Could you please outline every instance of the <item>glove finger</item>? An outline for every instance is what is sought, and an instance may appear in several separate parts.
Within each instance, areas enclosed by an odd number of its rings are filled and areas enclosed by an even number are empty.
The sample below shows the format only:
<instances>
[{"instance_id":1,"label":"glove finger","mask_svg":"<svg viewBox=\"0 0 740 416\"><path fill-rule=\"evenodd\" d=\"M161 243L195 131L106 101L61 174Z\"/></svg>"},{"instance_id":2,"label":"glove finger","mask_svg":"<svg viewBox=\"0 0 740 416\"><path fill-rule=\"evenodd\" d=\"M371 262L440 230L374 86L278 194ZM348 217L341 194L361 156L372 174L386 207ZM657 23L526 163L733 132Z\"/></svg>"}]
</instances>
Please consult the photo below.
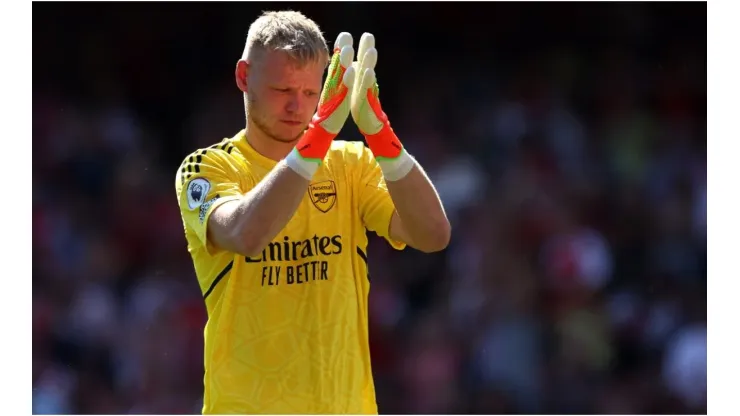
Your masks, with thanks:
<instances>
[{"instance_id":1,"label":"glove finger","mask_svg":"<svg viewBox=\"0 0 740 416\"><path fill-rule=\"evenodd\" d=\"M378 53L376 48L372 47L366 51L362 57L361 64L361 68L364 73L364 69L374 69L377 63Z\"/></svg>"},{"instance_id":2,"label":"glove finger","mask_svg":"<svg viewBox=\"0 0 740 416\"><path fill-rule=\"evenodd\" d=\"M373 34L365 32L362 36L359 43L358 50L358 55L357 55L359 59L363 59L367 51L371 48L375 48L375 39Z\"/></svg>"},{"instance_id":3,"label":"glove finger","mask_svg":"<svg viewBox=\"0 0 740 416\"><path fill-rule=\"evenodd\" d=\"M351 66L354 55L354 50L351 44L342 47L342 49L335 52L331 59L330 63L327 70L328 74L324 84L319 103L319 105L322 105L330 100L339 90L338 90L344 80L343 73L346 73L347 66ZM339 44L341 39L338 39L337 44ZM343 38L348 39L345 35ZM346 40L341 41L346 43Z\"/></svg>"},{"instance_id":4,"label":"glove finger","mask_svg":"<svg viewBox=\"0 0 740 416\"><path fill-rule=\"evenodd\" d=\"M340 57L340 65L345 69L351 66L354 58L354 50L351 44L346 45L341 48Z\"/></svg>"},{"instance_id":5,"label":"glove finger","mask_svg":"<svg viewBox=\"0 0 740 416\"><path fill-rule=\"evenodd\" d=\"M363 74L361 85L361 89L366 90L374 86L376 79L376 75L374 69L370 68L365 68Z\"/></svg>"},{"instance_id":6,"label":"glove finger","mask_svg":"<svg viewBox=\"0 0 740 416\"><path fill-rule=\"evenodd\" d=\"M333 52L337 52L342 50L346 46L352 46L353 40L351 33L346 32L341 32L338 36L335 42Z\"/></svg>"},{"instance_id":7,"label":"glove finger","mask_svg":"<svg viewBox=\"0 0 740 416\"><path fill-rule=\"evenodd\" d=\"M355 68L351 66L346 70L342 81L346 88L351 91L355 82Z\"/></svg>"}]
</instances>

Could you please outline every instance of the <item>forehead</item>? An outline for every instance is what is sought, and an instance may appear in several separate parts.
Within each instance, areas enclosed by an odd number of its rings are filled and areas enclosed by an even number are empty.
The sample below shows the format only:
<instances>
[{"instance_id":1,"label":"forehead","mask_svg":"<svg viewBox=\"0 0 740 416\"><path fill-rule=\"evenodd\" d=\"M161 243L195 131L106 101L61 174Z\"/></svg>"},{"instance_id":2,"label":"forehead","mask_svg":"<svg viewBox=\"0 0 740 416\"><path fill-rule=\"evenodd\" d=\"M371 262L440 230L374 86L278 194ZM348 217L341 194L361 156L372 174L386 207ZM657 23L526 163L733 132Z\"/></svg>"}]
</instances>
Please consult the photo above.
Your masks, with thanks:
<instances>
[{"instance_id":1,"label":"forehead","mask_svg":"<svg viewBox=\"0 0 740 416\"><path fill-rule=\"evenodd\" d=\"M260 70L262 77L269 82L278 82L303 84L308 83L321 83L325 67L320 61L313 61L302 63L296 61L287 53L283 51L266 51L261 58L260 66Z\"/></svg>"}]
</instances>

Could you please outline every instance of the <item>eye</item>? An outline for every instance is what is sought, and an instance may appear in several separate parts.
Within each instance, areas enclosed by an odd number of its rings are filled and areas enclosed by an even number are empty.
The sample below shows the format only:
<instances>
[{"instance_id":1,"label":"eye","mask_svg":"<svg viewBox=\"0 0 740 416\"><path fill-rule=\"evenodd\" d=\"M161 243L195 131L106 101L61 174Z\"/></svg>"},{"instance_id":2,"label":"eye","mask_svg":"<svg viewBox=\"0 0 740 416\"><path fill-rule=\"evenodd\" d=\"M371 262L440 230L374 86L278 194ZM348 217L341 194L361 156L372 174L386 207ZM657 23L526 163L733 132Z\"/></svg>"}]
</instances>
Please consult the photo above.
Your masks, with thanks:
<instances>
[{"instance_id":1,"label":"eye","mask_svg":"<svg viewBox=\"0 0 740 416\"><path fill-rule=\"evenodd\" d=\"M290 91L290 89L288 88L273 87L272 89L275 91L282 93L286 93Z\"/></svg>"},{"instance_id":2,"label":"eye","mask_svg":"<svg viewBox=\"0 0 740 416\"><path fill-rule=\"evenodd\" d=\"M314 91L307 91L306 90L305 95L309 97L313 97L318 95L318 92Z\"/></svg>"}]
</instances>

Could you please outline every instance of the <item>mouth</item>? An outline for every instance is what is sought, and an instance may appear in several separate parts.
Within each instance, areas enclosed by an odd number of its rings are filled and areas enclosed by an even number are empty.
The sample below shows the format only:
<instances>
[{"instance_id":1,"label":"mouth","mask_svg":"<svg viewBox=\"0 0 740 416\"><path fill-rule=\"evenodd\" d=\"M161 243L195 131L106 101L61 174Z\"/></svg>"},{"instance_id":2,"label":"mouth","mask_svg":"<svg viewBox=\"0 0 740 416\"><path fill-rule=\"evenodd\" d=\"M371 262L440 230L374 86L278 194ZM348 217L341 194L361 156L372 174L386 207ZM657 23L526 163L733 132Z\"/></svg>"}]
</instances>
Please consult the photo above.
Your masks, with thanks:
<instances>
[{"instance_id":1,"label":"mouth","mask_svg":"<svg viewBox=\"0 0 740 416\"><path fill-rule=\"evenodd\" d=\"M298 126L302 124L300 121L286 120L281 120L281 122L285 124L293 127Z\"/></svg>"}]
</instances>

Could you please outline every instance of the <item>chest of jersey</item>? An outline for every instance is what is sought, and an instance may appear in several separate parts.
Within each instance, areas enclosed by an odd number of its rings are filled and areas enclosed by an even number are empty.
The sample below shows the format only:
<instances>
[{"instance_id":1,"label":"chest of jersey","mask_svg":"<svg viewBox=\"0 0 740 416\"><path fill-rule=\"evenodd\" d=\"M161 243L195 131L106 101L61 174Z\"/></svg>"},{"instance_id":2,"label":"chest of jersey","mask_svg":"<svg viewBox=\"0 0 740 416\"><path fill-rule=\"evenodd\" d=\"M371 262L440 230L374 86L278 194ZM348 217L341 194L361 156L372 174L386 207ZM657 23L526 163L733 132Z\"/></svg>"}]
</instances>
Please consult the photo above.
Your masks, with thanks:
<instances>
[{"instance_id":1,"label":"chest of jersey","mask_svg":"<svg viewBox=\"0 0 740 416\"><path fill-rule=\"evenodd\" d=\"M352 282L355 273L358 239L364 236L363 229L352 191L351 179L341 172L334 172L322 167L308 185L302 201L292 218L270 243L265 247L260 256L245 259L247 268L261 271L256 283L260 287L276 287L312 285L321 281L335 281L330 285L343 284L337 281L338 276L342 275L341 281L345 284Z\"/></svg>"},{"instance_id":2,"label":"chest of jersey","mask_svg":"<svg viewBox=\"0 0 740 416\"><path fill-rule=\"evenodd\" d=\"M331 169L323 166L316 174L307 187L301 203L295 213L274 241L283 240L286 236L292 240L298 240L311 239L315 236L331 238L340 235L356 232L358 217L358 208L354 199L352 179L343 169ZM263 172L252 168L253 182L259 182L268 172Z\"/></svg>"}]
</instances>

